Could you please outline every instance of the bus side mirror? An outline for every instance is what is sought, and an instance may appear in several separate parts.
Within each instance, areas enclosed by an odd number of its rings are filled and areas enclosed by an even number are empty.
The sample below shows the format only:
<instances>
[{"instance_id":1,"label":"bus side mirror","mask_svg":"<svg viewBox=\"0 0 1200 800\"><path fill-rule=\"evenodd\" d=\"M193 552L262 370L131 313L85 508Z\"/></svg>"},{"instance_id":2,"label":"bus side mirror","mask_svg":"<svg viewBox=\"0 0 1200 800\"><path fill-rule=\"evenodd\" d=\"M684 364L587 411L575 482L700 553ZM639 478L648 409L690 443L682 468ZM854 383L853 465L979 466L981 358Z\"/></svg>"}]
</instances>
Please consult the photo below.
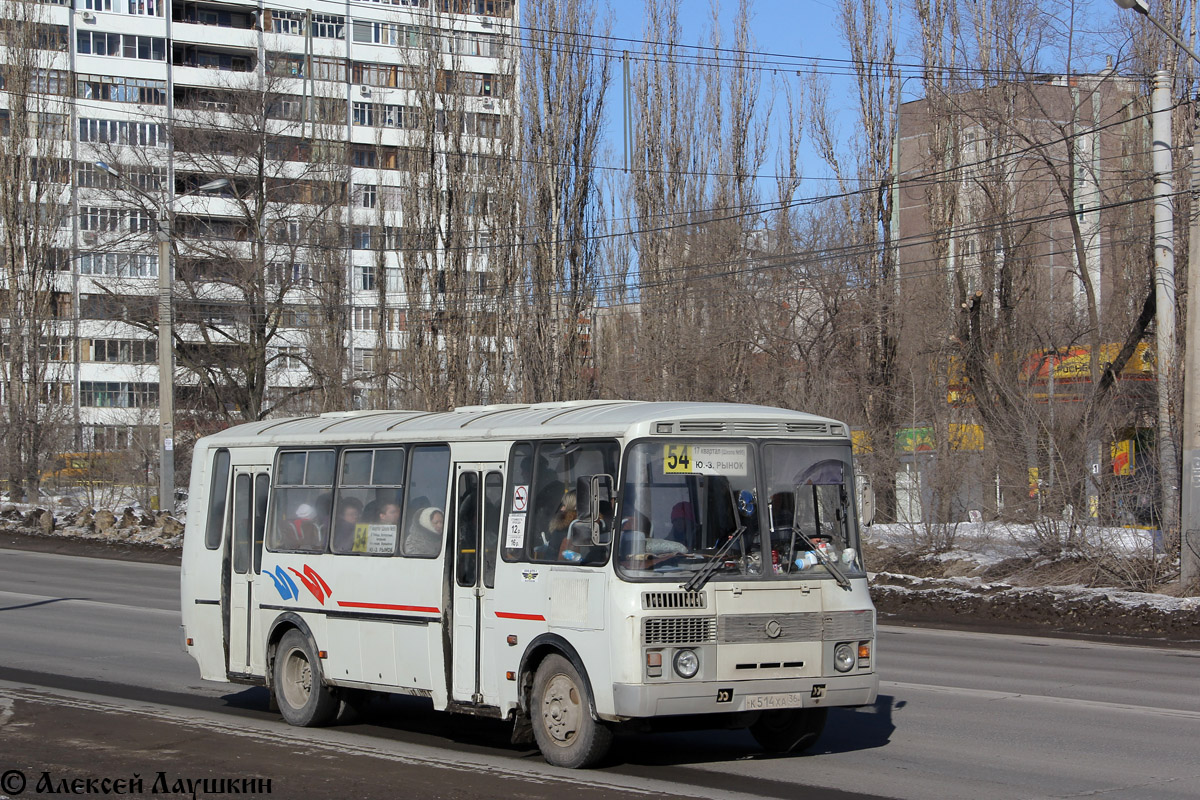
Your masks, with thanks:
<instances>
[{"instance_id":1,"label":"bus side mirror","mask_svg":"<svg viewBox=\"0 0 1200 800\"><path fill-rule=\"evenodd\" d=\"M583 520L590 524L591 538L592 544L598 546L608 546L612 540L613 496L614 478L607 474L577 477L576 492L577 507L587 515Z\"/></svg>"},{"instance_id":2,"label":"bus side mirror","mask_svg":"<svg viewBox=\"0 0 1200 800\"><path fill-rule=\"evenodd\" d=\"M875 516L875 497L870 477L864 474L856 475L859 497L859 511L860 521L863 526L869 526L873 524Z\"/></svg>"}]
</instances>

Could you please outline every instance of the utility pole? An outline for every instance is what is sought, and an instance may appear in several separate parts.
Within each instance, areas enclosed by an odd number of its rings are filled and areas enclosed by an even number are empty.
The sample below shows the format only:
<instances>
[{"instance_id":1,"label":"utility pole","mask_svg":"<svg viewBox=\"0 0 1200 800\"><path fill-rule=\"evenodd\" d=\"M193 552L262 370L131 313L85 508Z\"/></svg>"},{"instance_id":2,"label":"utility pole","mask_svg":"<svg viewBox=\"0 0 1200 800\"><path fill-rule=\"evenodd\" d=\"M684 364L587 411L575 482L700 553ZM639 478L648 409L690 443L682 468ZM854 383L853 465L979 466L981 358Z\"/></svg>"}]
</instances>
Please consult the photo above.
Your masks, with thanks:
<instances>
[{"instance_id":1,"label":"utility pole","mask_svg":"<svg viewBox=\"0 0 1200 800\"><path fill-rule=\"evenodd\" d=\"M1171 419L1170 396L1174 378L1176 301L1174 254L1175 234L1174 230L1173 177L1171 121L1171 89L1172 77L1167 71L1157 71L1155 75L1151 99L1152 119L1152 161L1154 176L1153 192L1155 317L1157 376L1157 445L1162 506L1161 527L1164 532L1179 530L1179 512L1178 461Z\"/></svg>"}]
</instances>

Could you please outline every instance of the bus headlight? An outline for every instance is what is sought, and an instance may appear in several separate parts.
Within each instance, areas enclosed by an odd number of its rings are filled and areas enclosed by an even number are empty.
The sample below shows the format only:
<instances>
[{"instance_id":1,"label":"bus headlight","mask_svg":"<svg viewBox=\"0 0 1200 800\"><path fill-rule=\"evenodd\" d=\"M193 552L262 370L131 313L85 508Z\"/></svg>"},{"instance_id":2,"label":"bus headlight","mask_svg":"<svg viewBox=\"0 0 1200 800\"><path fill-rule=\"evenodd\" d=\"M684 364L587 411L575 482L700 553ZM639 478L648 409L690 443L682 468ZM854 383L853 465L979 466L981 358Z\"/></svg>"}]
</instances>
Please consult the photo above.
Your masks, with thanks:
<instances>
[{"instance_id":1,"label":"bus headlight","mask_svg":"<svg viewBox=\"0 0 1200 800\"><path fill-rule=\"evenodd\" d=\"M673 662L675 672L680 676L686 679L690 679L698 673L699 667L699 660L698 656L694 650L687 649L677 650Z\"/></svg>"},{"instance_id":2,"label":"bus headlight","mask_svg":"<svg viewBox=\"0 0 1200 800\"><path fill-rule=\"evenodd\" d=\"M856 655L855 650L851 643L840 643L835 647L834 658L834 663L835 669L839 672L848 672L856 665Z\"/></svg>"}]
</instances>

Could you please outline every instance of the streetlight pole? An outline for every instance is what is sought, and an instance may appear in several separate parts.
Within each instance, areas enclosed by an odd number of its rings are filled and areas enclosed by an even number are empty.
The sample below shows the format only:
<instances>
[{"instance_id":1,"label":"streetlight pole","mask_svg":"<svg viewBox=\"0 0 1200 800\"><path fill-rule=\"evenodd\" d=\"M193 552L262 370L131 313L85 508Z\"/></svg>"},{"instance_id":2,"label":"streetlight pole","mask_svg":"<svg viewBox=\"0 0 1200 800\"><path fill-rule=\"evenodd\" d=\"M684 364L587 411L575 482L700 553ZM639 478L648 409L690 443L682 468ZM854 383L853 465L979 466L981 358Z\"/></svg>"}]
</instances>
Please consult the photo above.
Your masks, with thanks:
<instances>
[{"instance_id":1,"label":"streetlight pole","mask_svg":"<svg viewBox=\"0 0 1200 800\"><path fill-rule=\"evenodd\" d=\"M1179 365L1182 376L1183 398L1180 540L1181 588L1185 591L1200 579L1200 409L1196 389L1189 383L1200 379L1200 212L1196 183L1200 170L1200 138L1194 121L1193 128L1191 185L1192 199L1189 223L1189 251L1187 285L1187 324L1184 334L1185 359ZM1200 57L1182 40L1150 14L1146 0L1114 0L1119 7L1136 12L1148 20L1194 61L1200 65Z\"/></svg>"},{"instance_id":2,"label":"streetlight pole","mask_svg":"<svg viewBox=\"0 0 1200 800\"><path fill-rule=\"evenodd\" d=\"M158 241L158 311L159 429L159 483L158 504L160 512L172 513L174 506L174 411L173 388L174 363L173 332L173 279L171 267L171 238L170 201L162 202L143 190L105 162L96 162L97 167L122 182L154 206L156 211L156 237ZM201 185L194 192L211 192L227 187L230 181L223 178Z\"/></svg>"}]
</instances>

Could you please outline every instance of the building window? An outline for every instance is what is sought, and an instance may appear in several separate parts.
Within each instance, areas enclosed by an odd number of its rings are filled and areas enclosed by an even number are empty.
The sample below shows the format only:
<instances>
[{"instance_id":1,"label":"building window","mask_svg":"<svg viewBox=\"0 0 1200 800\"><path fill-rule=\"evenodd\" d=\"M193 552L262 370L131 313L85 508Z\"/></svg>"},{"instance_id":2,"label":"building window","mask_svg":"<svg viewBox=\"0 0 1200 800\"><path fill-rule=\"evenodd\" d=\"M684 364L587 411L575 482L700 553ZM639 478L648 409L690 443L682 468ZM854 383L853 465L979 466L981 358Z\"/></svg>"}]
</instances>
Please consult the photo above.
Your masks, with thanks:
<instances>
[{"instance_id":1,"label":"building window","mask_svg":"<svg viewBox=\"0 0 1200 800\"><path fill-rule=\"evenodd\" d=\"M91 360L96 362L119 363L150 364L157 362L157 344L155 340L105 339L91 340L90 352ZM88 360L88 348L85 348L83 360Z\"/></svg>"},{"instance_id":2,"label":"building window","mask_svg":"<svg viewBox=\"0 0 1200 800\"><path fill-rule=\"evenodd\" d=\"M120 382L97 382L85 381L80 383L80 405L86 407L151 408L158 406L158 385L154 383Z\"/></svg>"},{"instance_id":3,"label":"building window","mask_svg":"<svg viewBox=\"0 0 1200 800\"><path fill-rule=\"evenodd\" d=\"M100 252L86 252L80 254L78 258L80 276L129 277L152 278L158 276L158 262L157 255L130 253Z\"/></svg>"},{"instance_id":4,"label":"building window","mask_svg":"<svg viewBox=\"0 0 1200 800\"><path fill-rule=\"evenodd\" d=\"M304 16L303 12L277 10L272 8L269 12L271 21L271 32L288 35L302 35Z\"/></svg>"},{"instance_id":5,"label":"building window","mask_svg":"<svg viewBox=\"0 0 1200 800\"><path fill-rule=\"evenodd\" d=\"M166 82L162 81L118 76L78 75L76 86L76 96L82 99L91 99L134 104L153 105L166 105Z\"/></svg>"},{"instance_id":6,"label":"building window","mask_svg":"<svg viewBox=\"0 0 1200 800\"><path fill-rule=\"evenodd\" d=\"M82 0L82 8L95 11L112 11L112 0Z\"/></svg>"},{"instance_id":7,"label":"building window","mask_svg":"<svg viewBox=\"0 0 1200 800\"><path fill-rule=\"evenodd\" d=\"M312 34L314 38L345 39L345 17L336 15L313 13L312 18Z\"/></svg>"},{"instance_id":8,"label":"building window","mask_svg":"<svg viewBox=\"0 0 1200 800\"><path fill-rule=\"evenodd\" d=\"M164 126L155 123L79 118L79 138L81 142L152 147L165 146Z\"/></svg>"},{"instance_id":9,"label":"building window","mask_svg":"<svg viewBox=\"0 0 1200 800\"><path fill-rule=\"evenodd\" d=\"M272 365L280 369L299 370L305 368L303 348L290 346L280 348L276 351L277 355Z\"/></svg>"},{"instance_id":10,"label":"building window","mask_svg":"<svg viewBox=\"0 0 1200 800\"><path fill-rule=\"evenodd\" d=\"M372 307L370 308L354 308L352 315L352 328L355 330L370 331L377 329L378 319L378 310Z\"/></svg>"},{"instance_id":11,"label":"building window","mask_svg":"<svg viewBox=\"0 0 1200 800\"><path fill-rule=\"evenodd\" d=\"M375 265L359 265L357 269L359 278L358 283L358 289L366 291L371 291L375 290L377 285L376 280L377 271Z\"/></svg>"},{"instance_id":12,"label":"building window","mask_svg":"<svg viewBox=\"0 0 1200 800\"><path fill-rule=\"evenodd\" d=\"M354 348L352 356L353 369L357 372L373 373L375 369L375 353L373 349L363 348Z\"/></svg>"},{"instance_id":13,"label":"building window","mask_svg":"<svg viewBox=\"0 0 1200 800\"><path fill-rule=\"evenodd\" d=\"M164 61L166 57L165 38L80 30L77 33L77 50L79 54L122 57L131 59Z\"/></svg>"},{"instance_id":14,"label":"building window","mask_svg":"<svg viewBox=\"0 0 1200 800\"><path fill-rule=\"evenodd\" d=\"M372 184L357 184L355 188L360 200L361 207L368 208L376 208L378 203L378 187Z\"/></svg>"},{"instance_id":15,"label":"building window","mask_svg":"<svg viewBox=\"0 0 1200 800\"><path fill-rule=\"evenodd\" d=\"M129 0L128 7L128 13L132 15L157 16L164 16L164 11L167 0Z\"/></svg>"},{"instance_id":16,"label":"building window","mask_svg":"<svg viewBox=\"0 0 1200 800\"><path fill-rule=\"evenodd\" d=\"M354 102L352 105L352 121L354 125L367 126L374 126L374 104L366 102Z\"/></svg>"}]
</instances>

